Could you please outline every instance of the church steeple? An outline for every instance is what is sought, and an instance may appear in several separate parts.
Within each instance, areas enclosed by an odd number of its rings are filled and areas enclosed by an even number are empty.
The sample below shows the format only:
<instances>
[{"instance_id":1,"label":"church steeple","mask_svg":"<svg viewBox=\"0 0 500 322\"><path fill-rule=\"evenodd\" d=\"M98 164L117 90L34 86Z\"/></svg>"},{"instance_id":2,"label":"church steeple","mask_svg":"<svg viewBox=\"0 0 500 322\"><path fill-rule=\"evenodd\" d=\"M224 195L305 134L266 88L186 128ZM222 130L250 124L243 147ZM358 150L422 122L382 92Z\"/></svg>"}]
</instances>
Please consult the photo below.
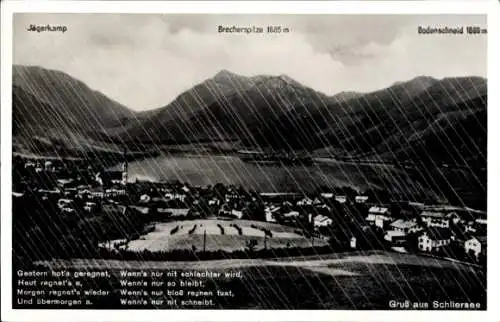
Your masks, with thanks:
<instances>
[{"instance_id":1,"label":"church steeple","mask_svg":"<svg viewBox=\"0 0 500 322\"><path fill-rule=\"evenodd\" d=\"M123 155L123 160L122 179L122 184L125 185L127 184L128 180L128 165L127 154L127 150L126 146L124 146Z\"/></svg>"}]
</instances>

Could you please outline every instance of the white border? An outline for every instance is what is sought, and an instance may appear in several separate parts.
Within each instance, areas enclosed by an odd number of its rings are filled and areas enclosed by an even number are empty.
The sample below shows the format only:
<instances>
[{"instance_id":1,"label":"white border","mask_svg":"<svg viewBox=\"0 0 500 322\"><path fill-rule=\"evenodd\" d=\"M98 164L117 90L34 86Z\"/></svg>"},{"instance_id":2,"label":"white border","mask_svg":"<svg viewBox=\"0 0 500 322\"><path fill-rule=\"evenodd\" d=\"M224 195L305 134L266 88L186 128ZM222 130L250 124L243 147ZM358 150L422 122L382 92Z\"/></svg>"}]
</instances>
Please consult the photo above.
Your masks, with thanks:
<instances>
[{"instance_id":1,"label":"white border","mask_svg":"<svg viewBox=\"0 0 500 322\"><path fill-rule=\"evenodd\" d=\"M1 15L1 92L1 224L1 294L2 320L11 321L156 321L305 321L357 320L364 321L469 321L473 320L500 321L500 286L498 273L499 235L500 207L495 203L500 186L498 181L500 158L497 147L500 136L498 122L500 118L500 80L498 76L500 51L498 44L500 37L500 7L497 0L489 1L386 1L382 2L368 1L338 1L330 2L324 1L296 2L274 1L239 2L183 1L168 2L150 1L138 2L126 1L52 1L48 2L38 1L2 1ZM489 136L488 141L488 210L489 215L488 254L488 312L447 311L346 311L342 310L322 311L290 311L226 310L222 311L200 310L118 310L114 311L90 310L12 310L11 300L12 296L11 261L12 232L11 217L11 162L12 140L11 107L12 17L13 12L67 12L172 13L284 13L307 14L391 14L395 13L422 14L488 14L488 90L488 115Z\"/></svg>"}]
</instances>

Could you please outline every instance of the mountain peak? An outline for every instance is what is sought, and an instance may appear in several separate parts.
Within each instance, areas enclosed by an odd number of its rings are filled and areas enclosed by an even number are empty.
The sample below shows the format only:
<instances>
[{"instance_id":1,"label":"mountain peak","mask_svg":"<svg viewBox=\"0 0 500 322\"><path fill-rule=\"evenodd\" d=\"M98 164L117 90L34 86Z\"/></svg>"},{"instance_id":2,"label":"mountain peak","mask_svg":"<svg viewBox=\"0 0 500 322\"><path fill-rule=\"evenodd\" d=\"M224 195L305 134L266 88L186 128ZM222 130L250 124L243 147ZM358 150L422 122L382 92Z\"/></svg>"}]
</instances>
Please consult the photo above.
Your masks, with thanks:
<instances>
[{"instance_id":1,"label":"mountain peak","mask_svg":"<svg viewBox=\"0 0 500 322\"><path fill-rule=\"evenodd\" d=\"M280 79L285 82L289 84L297 84L299 83L287 75L283 74L282 73L279 77L279 79Z\"/></svg>"},{"instance_id":2,"label":"mountain peak","mask_svg":"<svg viewBox=\"0 0 500 322\"><path fill-rule=\"evenodd\" d=\"M228 70L225 69L221 69L214 77L214 79L225 79L237 77L241 77L240 76Z\"/></svg>"},{"instance_id":3,"label":"mountain peak","mask_svg":"<svg viewBox=\"0 0 500 322\"><path fill-rule=\"evenodd\" d=\"M430 76L418 76L406 81L398 81L393 84L393 86L401 85L406 84L411 84L426 85L430 85L438 80Z\"/></svg>"}]
</instances>

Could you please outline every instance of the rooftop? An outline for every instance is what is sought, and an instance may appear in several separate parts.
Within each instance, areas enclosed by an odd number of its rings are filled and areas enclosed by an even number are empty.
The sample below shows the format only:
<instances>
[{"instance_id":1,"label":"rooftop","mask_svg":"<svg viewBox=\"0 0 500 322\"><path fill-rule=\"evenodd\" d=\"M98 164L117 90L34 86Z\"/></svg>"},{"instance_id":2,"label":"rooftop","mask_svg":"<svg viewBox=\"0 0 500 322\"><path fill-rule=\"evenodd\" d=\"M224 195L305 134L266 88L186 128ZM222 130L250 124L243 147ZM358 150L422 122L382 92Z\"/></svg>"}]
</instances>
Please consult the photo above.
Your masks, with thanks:
<instances>
[{"instance_id":1,"label":"rooftop","mask_svg":"<svg viewBox=\"0 0 500 322\"><path fill-rule=\"evenodd\" d=\"M389 209L386 207L378 206L374 206L369 209L370 214L371 213L376 213L383 214L388 213Z\"/></svg>"},{"instance_id":2,"label":"rooftop","mask_svg":"<svg viewBox=\"0 0 500 322\"><path fill-rule=\"evenodd\" d=\"M427 211L423 211L420 216L423 217L443 218L447 217L446 216L446 213L438 211L433 211L425 210Z\"/></svg>"},{"instance_id":3,"label":"rooftop","mask_svg":"<svg viewBox=\"0 0 500 322\"><path fill-rule=\"evenodd\" d=\"M407 220L399 219L389 225L396 228L400 228L402 229L415 227L417 224L417 223Z\"/></svg>"},{"instance_id":4,"label":"rooftop","mask_svg":"<svg viewBox=\"0 0 500 322\"><path fill-rule=\"evenodd\" d=\"M405 233L400 231L390 230L391 231L387 231L386 236L389 237L403 237L407 235Z\"/></svg>"}]
</instances>

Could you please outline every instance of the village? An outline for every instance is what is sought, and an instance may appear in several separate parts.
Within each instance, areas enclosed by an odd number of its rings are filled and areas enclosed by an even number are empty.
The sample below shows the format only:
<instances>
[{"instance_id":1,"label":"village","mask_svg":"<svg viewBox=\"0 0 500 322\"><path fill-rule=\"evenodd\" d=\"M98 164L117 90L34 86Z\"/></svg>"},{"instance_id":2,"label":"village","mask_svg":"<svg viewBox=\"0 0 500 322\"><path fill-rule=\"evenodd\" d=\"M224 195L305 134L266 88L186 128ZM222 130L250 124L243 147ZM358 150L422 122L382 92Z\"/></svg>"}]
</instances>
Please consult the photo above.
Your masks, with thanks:
<instances>
[{"instance_id":1,"label":"village","mask_svg":"<svg viewBox=\"0 0 500 322\"><path fill-rule=\"evenodd\" d=\"M176 181L172 182L128 181L128 162L105 170L82 161L29 159L16 157L13 163L13 198L22 204L28 194L47 202L55 203L54 208L65 218L93 218L114 209L120 214L132 211L147 218L141 221L145 228L138 235L154 230L154 223L213 218L223 218L227 220L250 220L292 227L304 235L314 239L334 240L346 247L337 248L342 250L365 249L386 249L392 251L435 256L485 265L487 244L486 240L487 224L485 212L464 207L430 204L412 201L393 200L389 197L382 200L371 193L363 193L348 189L333 189L312 194L298 193L272 193L247 191L241 187L219 184L204 187L194 186ZM131 221L130 226L138 224Z\"/></svg>"}]
</instances>

